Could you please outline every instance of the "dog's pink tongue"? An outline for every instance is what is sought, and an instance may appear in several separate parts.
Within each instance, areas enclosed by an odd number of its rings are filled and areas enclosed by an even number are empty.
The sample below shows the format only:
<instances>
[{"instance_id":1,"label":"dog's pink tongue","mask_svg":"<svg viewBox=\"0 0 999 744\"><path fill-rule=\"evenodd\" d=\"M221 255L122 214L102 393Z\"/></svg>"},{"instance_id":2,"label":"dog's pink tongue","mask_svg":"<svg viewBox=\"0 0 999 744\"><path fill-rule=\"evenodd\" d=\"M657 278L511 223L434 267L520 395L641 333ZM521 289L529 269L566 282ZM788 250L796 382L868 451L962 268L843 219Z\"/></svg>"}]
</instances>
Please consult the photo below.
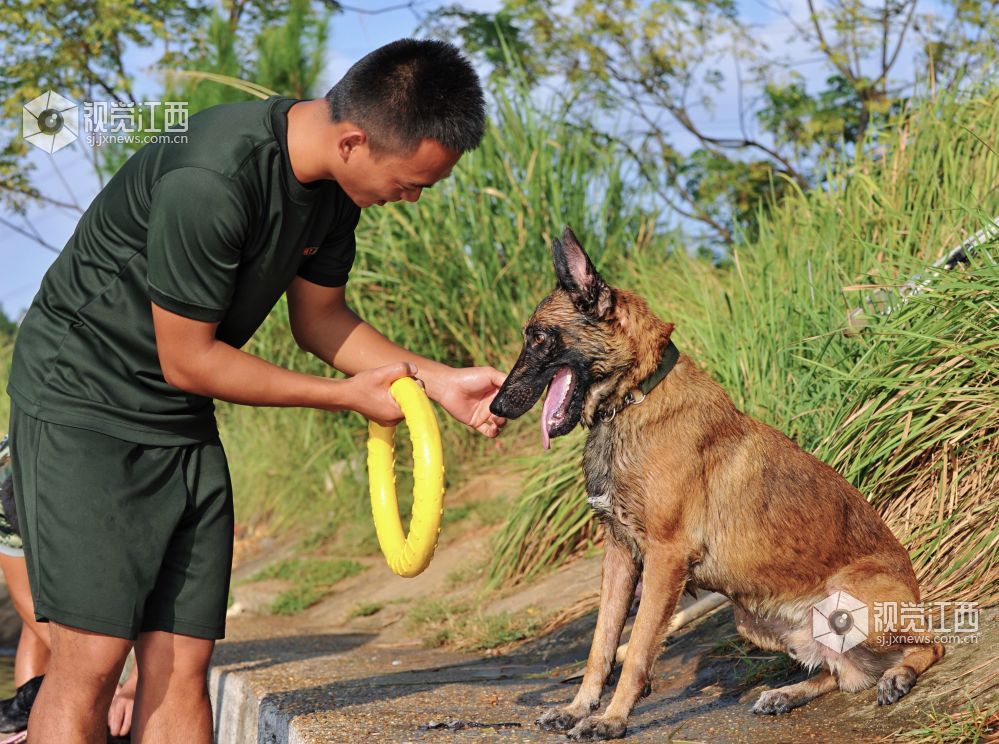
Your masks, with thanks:
<instances>
[{"instance_id":1,"label":"dog's pink tongue","mask_svg":"<svg viewBox=\"0 0 999 744\"><path fill-rule=\"evenodd\" d=\"M550 446L550 438L548 430L548 424L552 414L562 402L568 389L570 374L569 368L565 367L558 371L551 382L543 406L541 420L542 444L546 451Z\"/></svg>"}]
</instances>

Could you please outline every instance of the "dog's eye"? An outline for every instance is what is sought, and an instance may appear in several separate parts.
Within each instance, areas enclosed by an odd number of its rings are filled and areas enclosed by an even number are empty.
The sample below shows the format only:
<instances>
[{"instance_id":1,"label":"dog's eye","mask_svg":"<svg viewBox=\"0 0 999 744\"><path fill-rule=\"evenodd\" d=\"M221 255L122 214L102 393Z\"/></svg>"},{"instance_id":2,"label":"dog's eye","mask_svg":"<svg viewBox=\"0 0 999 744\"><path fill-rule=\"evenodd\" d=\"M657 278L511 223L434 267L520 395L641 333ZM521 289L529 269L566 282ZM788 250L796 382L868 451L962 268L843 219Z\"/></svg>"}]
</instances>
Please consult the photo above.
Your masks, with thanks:
<instances>
[{"instance_id":1,"label":"dog's eye","mask_svg":"<svg viewBox=\"0 0 999 744\"><path fill-rule=\"evenodd\" d=\"M547 340L547 335L543 332L535 332L532 336L531 341L532 345L536 346L540 346L544 344Z\"/></svg>"}]
</instances>

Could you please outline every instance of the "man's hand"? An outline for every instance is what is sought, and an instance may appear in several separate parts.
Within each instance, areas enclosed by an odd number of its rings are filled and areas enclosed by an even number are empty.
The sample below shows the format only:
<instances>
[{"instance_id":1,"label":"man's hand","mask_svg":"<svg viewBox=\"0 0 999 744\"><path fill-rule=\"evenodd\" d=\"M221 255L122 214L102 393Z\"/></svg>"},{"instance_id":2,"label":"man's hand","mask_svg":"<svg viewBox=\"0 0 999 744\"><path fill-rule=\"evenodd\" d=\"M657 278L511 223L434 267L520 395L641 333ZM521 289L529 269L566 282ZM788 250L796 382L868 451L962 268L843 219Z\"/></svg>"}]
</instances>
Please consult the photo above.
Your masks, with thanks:
<instances>
[{"instance_id":1,"label":"man's hand","mask_svg":"<svg viewBox=\"0 0 999 744\"><path fill-rule=\"evenodd\" d=\"M505 375L492 367L471 367L469 368L448 368L436 374L435 386L437 402L445 408L451 416L488 437L493 438L497 436L507 420L493 415L489 410L489 406L505 379Z\"/></svg>"},{"instance_id":2,"label":"man's hand","mask_svg":"<svg viewBox=\"0 0 999 744\"><path fill-rule=\"evenodd\" d=\"M404 419L403 413L390 393L390 386L396 380L403 377L416 375L417 367L409 362L398 362L372 369L362 371L347 380L350 389L348 406L368 419L384 426L394 426Z\"/></svg>"},{"instance_id":3,"label":"man's hand","mask_svg":"<svg viewBox=\"0 0 999 744\"><path fill-rule=\"evenodd\" d=\"M137 668L133 666L132 671L125 683L117 687L108 712L108 725L111 735L117 737L124 737L130 735L137 682Z\"/></svg>"}]
</instances>

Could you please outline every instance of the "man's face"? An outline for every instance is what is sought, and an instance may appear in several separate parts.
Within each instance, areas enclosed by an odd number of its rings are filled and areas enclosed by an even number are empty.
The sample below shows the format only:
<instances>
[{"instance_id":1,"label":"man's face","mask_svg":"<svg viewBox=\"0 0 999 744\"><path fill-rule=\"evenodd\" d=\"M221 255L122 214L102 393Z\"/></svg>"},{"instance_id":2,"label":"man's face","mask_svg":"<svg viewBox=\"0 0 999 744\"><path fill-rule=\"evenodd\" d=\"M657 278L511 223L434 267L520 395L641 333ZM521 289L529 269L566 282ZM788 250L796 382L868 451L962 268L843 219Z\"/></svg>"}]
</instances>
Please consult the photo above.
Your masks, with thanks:
<instances>
[{"instance_id":1,"label":"man's face","mask_svg":"<svg viewBox=\"0 0 999 744\"><path fill-rule=\"evenodd\" d=\"M385 151L373 156L367 142L353 147L337 180L345 192L357 206L363 208L403 200L416 203L424 189L447 177L460 157L460 153L448 149L433 139L423 139L416 150L408 155Z\"/></svg>"}]
</instances>

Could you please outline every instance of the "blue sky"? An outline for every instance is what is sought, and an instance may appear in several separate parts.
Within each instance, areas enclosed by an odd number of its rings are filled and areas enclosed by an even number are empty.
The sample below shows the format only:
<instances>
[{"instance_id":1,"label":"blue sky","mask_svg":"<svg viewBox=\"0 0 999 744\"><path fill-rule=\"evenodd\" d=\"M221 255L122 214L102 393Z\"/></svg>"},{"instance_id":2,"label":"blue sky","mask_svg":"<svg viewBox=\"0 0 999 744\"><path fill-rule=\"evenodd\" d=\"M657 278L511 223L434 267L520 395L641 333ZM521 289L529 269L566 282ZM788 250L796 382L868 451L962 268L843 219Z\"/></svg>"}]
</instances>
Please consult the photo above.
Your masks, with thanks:
<instances>
[{"instance_id":1,"label":"blue sky","mask_svg":"<svg viewBox=\"0 0 999 744\"><path fill-rule=\"evenodd\" d=\"M348 11L333 18L322 91L314 91L319 96L358 58L389 41L412 34L418 23L417 15L408 7L377 14ZM26 309L37 290L43 274L57 254L0 223L0 306L9 317L16 318ZM83 141L79 140L73 145L51 155L35 149L30 156L35 166L34 183L52 197L85 208L101 188L87 157ZM825 70L794 36L792 27L764 0L742 0L743 16L757 24L757 38L773 49L778 49L797 61L796 69L809 80L825 74ZM36 231L46 243L59 250L73 233L81 211L45 206L31 208L25 218L4 211L3 218L24 230ZM708 132L720 136L737 134L738 120L734 75L726 71L726 78L733 82L716 97L716 109L706 116ZM136 95L147 100L156 100L161 83L149 69L157 55L149 50L134 50L131 65L144 71L137 80ZM352 5L373 10L400 5L396 0L356 0ZM499 0L473 0L461 3L468 8L493 11L499 4ZM424 13L444 4L438 0L416 1L417 13ZM788 3L787 7L804 7L804 3ZM681 137L676 144L684 145Z\"/></svg>"}]
</instances>

